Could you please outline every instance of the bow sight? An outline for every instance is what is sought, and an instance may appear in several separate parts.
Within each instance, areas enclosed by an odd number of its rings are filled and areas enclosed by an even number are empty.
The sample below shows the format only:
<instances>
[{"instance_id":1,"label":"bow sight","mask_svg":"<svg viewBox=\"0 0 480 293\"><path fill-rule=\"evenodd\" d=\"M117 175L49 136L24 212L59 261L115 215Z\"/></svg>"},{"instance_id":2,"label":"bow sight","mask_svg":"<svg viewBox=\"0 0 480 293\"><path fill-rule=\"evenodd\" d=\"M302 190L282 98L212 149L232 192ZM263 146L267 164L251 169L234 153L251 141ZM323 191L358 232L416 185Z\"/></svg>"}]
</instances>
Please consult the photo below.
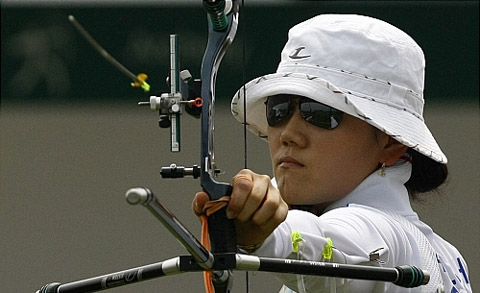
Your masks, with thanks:
<instances>
[{"instance_id":1,"label":"bow sight","mask_svg":"<svg viewBox=\"0 0 480 293\"><path fill-rule=\"evenodd\" d=\"M179 71L178 36L174 34L170 36L170 74L166 81L170 87L170 93L164 93L159 96L151 95L149 102L139 102L138 105L148 105L154 111L159 111L159 126L162 128L171 128L170 144L172 152L180 152L180 117L184 105L188 106L184 109L191 115L198 118L203 104L203 100L200 96L199 86L202 82L195 79L193 87L188 85L192 77L188 70Z\"/></svg>"}]
</instances>

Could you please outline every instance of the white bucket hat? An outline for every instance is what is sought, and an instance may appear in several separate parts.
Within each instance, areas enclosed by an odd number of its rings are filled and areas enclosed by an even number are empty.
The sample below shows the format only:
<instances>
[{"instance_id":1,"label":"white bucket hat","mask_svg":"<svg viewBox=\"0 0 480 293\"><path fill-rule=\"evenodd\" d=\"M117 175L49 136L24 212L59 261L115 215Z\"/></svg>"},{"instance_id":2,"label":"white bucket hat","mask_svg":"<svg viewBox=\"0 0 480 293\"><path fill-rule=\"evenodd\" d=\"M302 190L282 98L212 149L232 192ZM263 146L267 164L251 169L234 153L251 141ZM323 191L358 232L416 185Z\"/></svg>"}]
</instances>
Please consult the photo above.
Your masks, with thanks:
<instances>
[{"instance_id":1,"label":"white bucket hat","mask_svg":"<svg viewBox=\"0 0 480 293\"><path fill-rule=\"evenodd\" d=\"M423 98L425 59L422 50L410 36L397 28L381 20L361 15L349 15L327 14L318 16L296 25L289 31L288 40L281 54L281 60L276 73L263 76L250 81L235 94L231 106L232 113L239 122L244 122L244 95L247 95L247 122L249 130L263 138L267 137L267 125L264 102L268 96L279 94L288 94L304 96L335 108L353 116L364 120L403 144L438 162L446 164L447 160L425 123L423 117Z\"/></svg>"}]
</instances>

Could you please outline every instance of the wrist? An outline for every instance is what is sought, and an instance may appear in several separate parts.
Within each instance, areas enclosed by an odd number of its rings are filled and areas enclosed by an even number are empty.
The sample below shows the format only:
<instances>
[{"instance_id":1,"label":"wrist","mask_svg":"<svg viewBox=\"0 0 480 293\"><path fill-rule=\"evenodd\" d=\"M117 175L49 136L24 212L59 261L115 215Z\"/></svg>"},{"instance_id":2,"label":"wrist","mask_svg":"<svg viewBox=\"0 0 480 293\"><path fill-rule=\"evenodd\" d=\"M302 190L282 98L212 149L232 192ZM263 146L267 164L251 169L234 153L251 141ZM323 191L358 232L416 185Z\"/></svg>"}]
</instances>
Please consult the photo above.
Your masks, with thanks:
<instances>
[{"instance_id":1,"label":"wrist","mask_svg":"<svg viewBox=\"0 0 480 293\"><path fill-rule=\"evenodd\" d=\"M237 244L237 248L239 252L246 254L251 254L255 252L257 250L262 246L263 242L256 244L247 244L243 245L241 244Z\"/></svg>"}]
</instances>

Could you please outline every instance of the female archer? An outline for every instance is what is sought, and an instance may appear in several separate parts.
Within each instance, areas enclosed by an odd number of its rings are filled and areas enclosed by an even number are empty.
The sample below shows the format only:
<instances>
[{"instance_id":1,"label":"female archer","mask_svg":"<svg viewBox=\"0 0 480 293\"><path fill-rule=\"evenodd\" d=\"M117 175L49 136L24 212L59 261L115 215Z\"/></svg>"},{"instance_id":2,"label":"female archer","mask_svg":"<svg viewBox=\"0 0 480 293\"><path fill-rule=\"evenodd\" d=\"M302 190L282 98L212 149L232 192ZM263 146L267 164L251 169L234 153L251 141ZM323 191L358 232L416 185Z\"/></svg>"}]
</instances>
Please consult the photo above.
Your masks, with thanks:
<instances>
[{"instance_id":1,"label":"female archer","mask_svg":"<svg viewBox=\"0 0 480 293\"><path fill-rule=\"evenodd\" d=\"M249 82L237 92L232 101L232 112L238 121L244 121L243 103L247 103L246 121L251 131L268 140L275 179L243 169L232 180L233 190L226 214L236 222L238 248L242 251L262 256L393 267L406 264L418 266L430 272L430 283L418 288L406 289L390 283L282 274L277 275L284 285L282 292L328 292L348 288L357 292L472 292L466 262L456 248L433 232L431 228L420 220L409 204L422 193L434 190L447 179L447 159L424 122L423 115L423 99L425 59L422 50L410 36L386 22L364 15L318 15L293 27L289 32L289 38L281 54L281 60L276 73L263 76ZM201 214L209 196L200 191L195 197L193 208L196 214Z\"/></svg>"}]
</instances>

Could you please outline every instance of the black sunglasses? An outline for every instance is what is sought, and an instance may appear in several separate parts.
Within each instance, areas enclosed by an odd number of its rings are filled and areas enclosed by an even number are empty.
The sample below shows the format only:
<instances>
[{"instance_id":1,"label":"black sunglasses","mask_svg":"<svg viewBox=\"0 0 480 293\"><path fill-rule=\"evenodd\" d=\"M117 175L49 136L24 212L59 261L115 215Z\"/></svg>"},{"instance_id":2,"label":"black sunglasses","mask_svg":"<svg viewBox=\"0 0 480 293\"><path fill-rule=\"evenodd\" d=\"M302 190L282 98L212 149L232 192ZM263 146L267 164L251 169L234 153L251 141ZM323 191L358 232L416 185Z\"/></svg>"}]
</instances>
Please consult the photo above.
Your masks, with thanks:
<instances>
[{"instance_id":1,"label":"black sunglasses","mask_svg":"<svg viewBox=\"0 0 480 293\"><path fill-rule=\"evenodd\" d=\"M343 112L336 109L315 101L306 97L286 94L278 94L280 95L268 96L266 103L266 113L267 121L269 126L275 126L291 118L295 110L296 99L299 99L298 104L301 117L308 122L318 127L325 129L335 129L340 123L343 116Z\"/></svg>"}]
</instances>

